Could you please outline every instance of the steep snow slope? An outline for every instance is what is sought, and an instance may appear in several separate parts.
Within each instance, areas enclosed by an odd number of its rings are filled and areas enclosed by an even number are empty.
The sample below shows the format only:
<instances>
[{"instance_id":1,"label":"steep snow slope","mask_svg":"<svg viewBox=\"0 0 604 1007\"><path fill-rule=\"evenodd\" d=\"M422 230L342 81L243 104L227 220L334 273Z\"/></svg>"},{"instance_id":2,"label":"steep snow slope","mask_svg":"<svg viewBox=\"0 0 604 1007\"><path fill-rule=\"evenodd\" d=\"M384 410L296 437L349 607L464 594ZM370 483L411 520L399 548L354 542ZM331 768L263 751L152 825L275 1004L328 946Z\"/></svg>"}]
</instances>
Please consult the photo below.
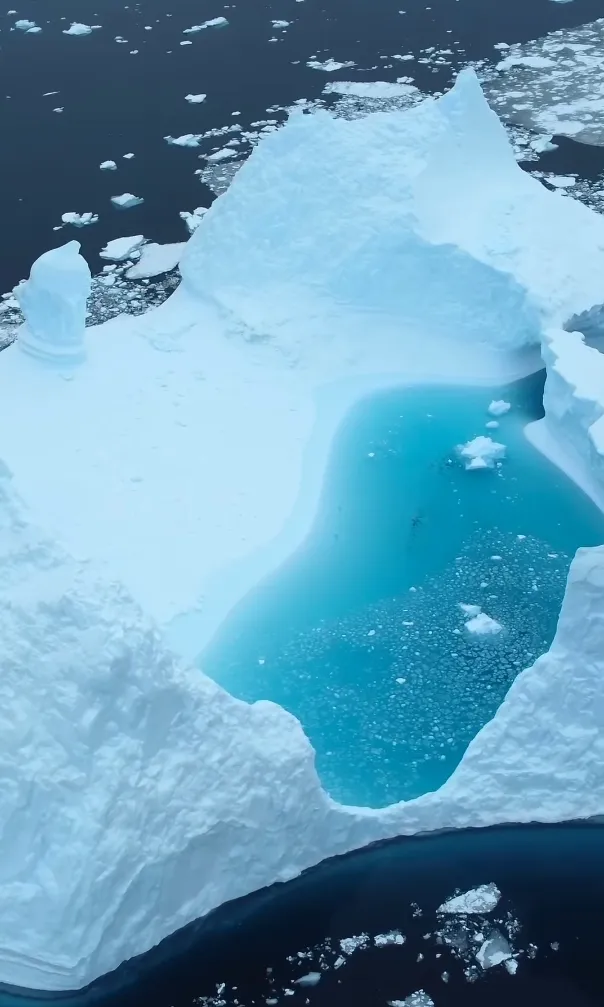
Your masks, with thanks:
<instances>
[{"instance_id":1,"label":"steep snow slope","mask_svg":"<svg viewBox=\"0 0 604 1007\"><path fill-rule=\"evenodd\" d=\"M78 556L99 559L160 624L172 623L173 639L191 655L199 651L231 605L298 546L312 523L334 431L352 404L375 389L412 382L504 382L537 365L510 348L532 342L535 359L541 330L604 301L604 221L574 200L548 191L518 168L500 123L487 107L473 73L466 72L449 95L403 112L378 113L351 122L322 114L296 117L261 143L226 194L216 201L184 251L182 289L157 311L86 330L86 361L72 369L48 368L14 346L0 355L0 454L12 468L17 488L42 523Z\"/></svg>"},{"instance_id":2,"label":"steep snow slope","mask_svg":"<svg viewBox=\"0 0 604 1007\"><path fill-rule=\"evenodd\" d=\"M314 769L312 749L295 719L271 702L249 706L234 699L200 673L183 667L163 646L153 626L119 584L101 583L87 566L76 562L31 524L3 466L0 478L0 637L2 644L0 747L0 851L0 981L33 988L57 990L82 986L220 903L294 874L326 857L394 834L507 821L555 820L604 813L604 548L581 551L573 563L558 632L550 652L519 676L493 721L480 732L449 782L436 793L379 811L339 807L322 791Z\"/></svg>"}]
</instances>

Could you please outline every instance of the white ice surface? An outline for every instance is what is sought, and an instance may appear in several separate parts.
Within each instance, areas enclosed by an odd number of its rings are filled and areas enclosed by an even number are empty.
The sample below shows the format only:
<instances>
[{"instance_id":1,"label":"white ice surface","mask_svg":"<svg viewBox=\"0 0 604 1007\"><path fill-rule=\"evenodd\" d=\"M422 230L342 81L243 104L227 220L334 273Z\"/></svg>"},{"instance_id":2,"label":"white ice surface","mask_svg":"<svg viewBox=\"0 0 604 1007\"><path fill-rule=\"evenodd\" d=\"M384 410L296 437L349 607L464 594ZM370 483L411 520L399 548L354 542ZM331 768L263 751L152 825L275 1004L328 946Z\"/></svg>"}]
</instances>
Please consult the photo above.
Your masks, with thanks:
<instances>
[{"instance_id":1,"label":"white ice surface","mask_svg":"<svg viewBox=\"0 0 604 1007\"><path fill-rule=\"evenodd\" d=\"M489 883L478 887L448 900L439 907L437 911L443 914L458 914L467 915L489 913L496 907L501 897L501 893L494 883Z\"/></svg>"},{"instance_id":2,"label":"white ice surface","mask_svg":"<svg viewBox=\"0 0 604 1007\"><path fill-rule=\"evenodd\" d=\"M103 161L99 166L101 170L116 170L117 166L116 162L112 160Z\"/></svg>"},{"instance_id":3,"label":"white ice surface","mask_svg":"<svg viewBox=\"0 0 604 1007\"><path fill-rule=\"evenodd\" d=\"M185 242L164 244L150 243L142 247L139 261L127 271L127 279L135 279L150 278L160 275L173 269L178 265L185 244Z\"/></svg>"},{"instance_id":4,"label":"white ice surface","mask_svg":"<svg viewBox=\"0 0 604 1007\"><path fill-rule=\"evenodd\" d=\"M376 389L417 382L502 382L535 365L530 349L548 330L552 406L573 417L573 450L599 444L597 388L581 337L560 330L562 320L602 302L604 224L595 214L522 174L469 73L449 96L406 111L351 121L301 115L263 141L193 235L181 264L185 283L173 298L149 315L116 319L86 333L87 361L58 367L22 352L24 336L0 355L0 453L15 474L0 480L0 619L4 799L0 804L0 981L53 990L80 986L222 902L294 874L326 857L388 836L508 821L553 821L604 814L604 548L580 550L573 564L556 637L549 652L518 676L493 720L476 736L450 780L435 793L377 811L339 806L320 789L311 748L295 719L273 704L240 704L201 675L179 666L138 604L160 620L185 649L197 650L234 602L301 542L313 521L335 430L354 402ZM83 300L85 269L72 244L53 252L57 277L38 261L28 318L43 326Z\"/></svg>"},{"instance_id":5,"label":"white ice surface","mask_svg":"<svg viewBox=\"0 0 604 1007\"><path fill-rule=\"evenodd\" d=\"M64 34L69 35L75 35L77 36L90 34L93 30L102 27L99 25L89 25L82 23L75 22L71 24L70 28L63 31Z\"/></svg>"},{"instance_id":6,"label":"white ice surface","mask_svg":"<svg viewBox=\"0 0 604 1007\"><path fill-rule=\"evenodd\" d=\"M506 446L493 440L488 436L480 435L465 444L458 446L458 454L464 463L467 470L489 469L494 467L499 460L505 457L506 451Z\"/></svg>"},{"instance_id":7,"label":"white ice surface","mask_svg":"<svg viewBox=\"0 0 604 1007\"><path fill-rule=\"evenodd\" d=\"M112 262L123 262L134 254L140 254L140 247L144 241L144 235L136 235L117 238L109 241L99 253L100 257L105 260Z\"/></svg>"},{"instance_id":8,"label":"white ice surface","mask_svg":"<svg viewBox=\"0 0 604 1007\"><path fill-rule=\"evenodd\" d=\"M143 202L143 198L130 193L125 193L123 194L111 197L111 201L118 209L127 209L136 206Z\"/></svg>"},{"instance_id":9,"label":"white ice surface","mask_svg":"<svg viewBox=\"0 0 604 1007\"><path fill-rule=\"evenodd\" d=\"M480 612L464 624L467 631L474 635L497 635L502 631L503 627L499 622L483 612Z\"/></svg>"}]
</instances>

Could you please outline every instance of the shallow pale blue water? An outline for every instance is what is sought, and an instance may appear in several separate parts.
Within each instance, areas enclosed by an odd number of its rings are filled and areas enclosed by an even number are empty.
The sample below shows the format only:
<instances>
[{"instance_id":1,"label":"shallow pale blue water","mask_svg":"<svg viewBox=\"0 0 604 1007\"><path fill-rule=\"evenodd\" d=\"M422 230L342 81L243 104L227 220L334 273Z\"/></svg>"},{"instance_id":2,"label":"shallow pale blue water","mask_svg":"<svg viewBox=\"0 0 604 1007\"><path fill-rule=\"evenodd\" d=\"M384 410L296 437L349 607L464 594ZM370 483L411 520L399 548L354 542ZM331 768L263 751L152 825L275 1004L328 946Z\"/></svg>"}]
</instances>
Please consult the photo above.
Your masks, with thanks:
<instances>
[{"instance_id":1,"label":"shallow pale blue water","mask_svg":"<svg viewBox=\"0 0 604 1007\"><path fill-rule=\"evenodd\" d=\"M570 561L577 547L604 542L604 517L578 489L525 441L523 425L540 414L542 376L538 375L507 388L415 388L383 393L361 403L345 421L334 444L318 516L309 538L295 555L235 608L202 658L203 669L237 697L247 700L271 699L297 715L317 752L317 769L326 788L338 800L377 807L435 789L448 778L473 736L496 711L515 675L551 645ZM455 447L483 432L507 445L507 457L498 470L467 472L457 457ZM476 604L505 627L496 637L476 637L467 633L460 603ZM496 431L485 430L488 403L502 397L514 403Z\"/></svg>"}]
</instances>

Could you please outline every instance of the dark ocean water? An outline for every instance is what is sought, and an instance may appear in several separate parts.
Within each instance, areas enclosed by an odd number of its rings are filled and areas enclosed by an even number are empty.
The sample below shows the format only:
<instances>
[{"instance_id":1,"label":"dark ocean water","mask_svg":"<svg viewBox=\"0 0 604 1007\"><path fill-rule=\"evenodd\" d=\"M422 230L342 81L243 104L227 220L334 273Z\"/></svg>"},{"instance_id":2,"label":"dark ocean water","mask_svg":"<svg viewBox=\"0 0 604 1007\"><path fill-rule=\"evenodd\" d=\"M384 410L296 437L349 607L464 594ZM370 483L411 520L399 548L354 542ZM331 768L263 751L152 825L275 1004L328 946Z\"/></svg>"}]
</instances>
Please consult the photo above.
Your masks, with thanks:
<instances>
[{"instance_id":1,"label":"dark ocean water","mask_svg":"<svg viewBox=\"0 0 604 1007\"><path fill-rule=\"evenodd\" d=\"M16 14L0 14L0 44L2 117L0 290L7 290L28 273L32 260L48 248L76 236L95 270L99 266L96 253L111 237L142 232L151 240L178 241L188 236L178 213L211 202L212 194L193 173L201 165L197 150L169 146L162 137L201 132L240 121L244 129L267 116L267 108L319 97L325 84L333 79L392 80L407 73L427 93L450 85L455 69L470 59L494 59L494 43L525 41L555 29L576 26L602 15L602 0L577 0L565 4L544 0L486 3L482 0L433 0L428 5L414 0L247 0L230 6L216 0L157 0L128 4L106 0L19 0ZM555 171L575 170L594 178L604 167L603 152L565 141L559 151L544 156L542 166ZM448 66L392 61L391 55L433 47L454 49ZM53 231L65 211L100 213L99 223L88 228ZM333 75L308 68L306 62L313 57L355 61L355 66ZM128 191L145 198L142 206L121 212L111 207L110 196ZM183 29L217 16L228 16L228 28L183 35ZM61 33L73 20L103 26L88 36L72 37ZM13 28L16 18L34 19L43 31L28 35ZM208 93L204 105L190 105L183 98L188 93ZM118 162L117 172L100 172L98 165L109 158ZM292 21L286 31L272 31L272 18ZM136 154L131 161L121 159L128 152Z\"/></svg>"},{"instance_id":2,"label":"dark ocean water","mask_svg":"<svg viewBox=\"0 0 604 1007\"><path fill-rule=\"evenodd\" d=\"M221 908L206 921L183 930L151 952L93 985L88 991L57 1002L81 1005L93 1003L109 1007L184 1007L199 1003L214 1007L262 1007L278 1005L322 1007L383 1007L423 989L436 1007L597 1007L604 1004L602 945L604 934L603 826L572 824L470 830L418 838L402 838L324 863L291 882L275 886ZM437 914L438 907L455 893L494 883L502 896L493 912L467 919ZM477 965L476 950L496 934L504 938L518 968L512 975L502 963L486 970ZM321 975L316 986L301 988L295 981L313 971ZM14 1007L15 997L1 996L2 1007Z\"/></svg>"}]
</instances>

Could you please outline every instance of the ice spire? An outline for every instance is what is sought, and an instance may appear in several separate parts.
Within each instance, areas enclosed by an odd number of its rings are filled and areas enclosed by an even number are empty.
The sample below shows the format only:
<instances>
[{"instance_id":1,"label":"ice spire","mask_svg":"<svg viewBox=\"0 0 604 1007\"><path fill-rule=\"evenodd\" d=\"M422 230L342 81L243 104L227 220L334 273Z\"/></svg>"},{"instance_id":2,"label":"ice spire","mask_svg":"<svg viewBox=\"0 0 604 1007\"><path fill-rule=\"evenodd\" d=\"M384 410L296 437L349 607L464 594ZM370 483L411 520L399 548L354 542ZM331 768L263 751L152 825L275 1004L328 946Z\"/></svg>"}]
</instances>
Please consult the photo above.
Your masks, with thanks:
<instances>
[{"instance_id":1,"label":"ice spire","mask_svg":"<svg viewBox=\"0 0 604 1007\"><path fill-rule=\"evenodd\" d=\"M77 363L85 357L84 338L87 298L90 292L91 276L87 263L79 253L80 243L73 240L60 247L45 252L32 265L29 279L14 289L25 318L25 323L19 331L19 344L23 350L42 359L64 363Z\"/></svg>"}]
</instances>

